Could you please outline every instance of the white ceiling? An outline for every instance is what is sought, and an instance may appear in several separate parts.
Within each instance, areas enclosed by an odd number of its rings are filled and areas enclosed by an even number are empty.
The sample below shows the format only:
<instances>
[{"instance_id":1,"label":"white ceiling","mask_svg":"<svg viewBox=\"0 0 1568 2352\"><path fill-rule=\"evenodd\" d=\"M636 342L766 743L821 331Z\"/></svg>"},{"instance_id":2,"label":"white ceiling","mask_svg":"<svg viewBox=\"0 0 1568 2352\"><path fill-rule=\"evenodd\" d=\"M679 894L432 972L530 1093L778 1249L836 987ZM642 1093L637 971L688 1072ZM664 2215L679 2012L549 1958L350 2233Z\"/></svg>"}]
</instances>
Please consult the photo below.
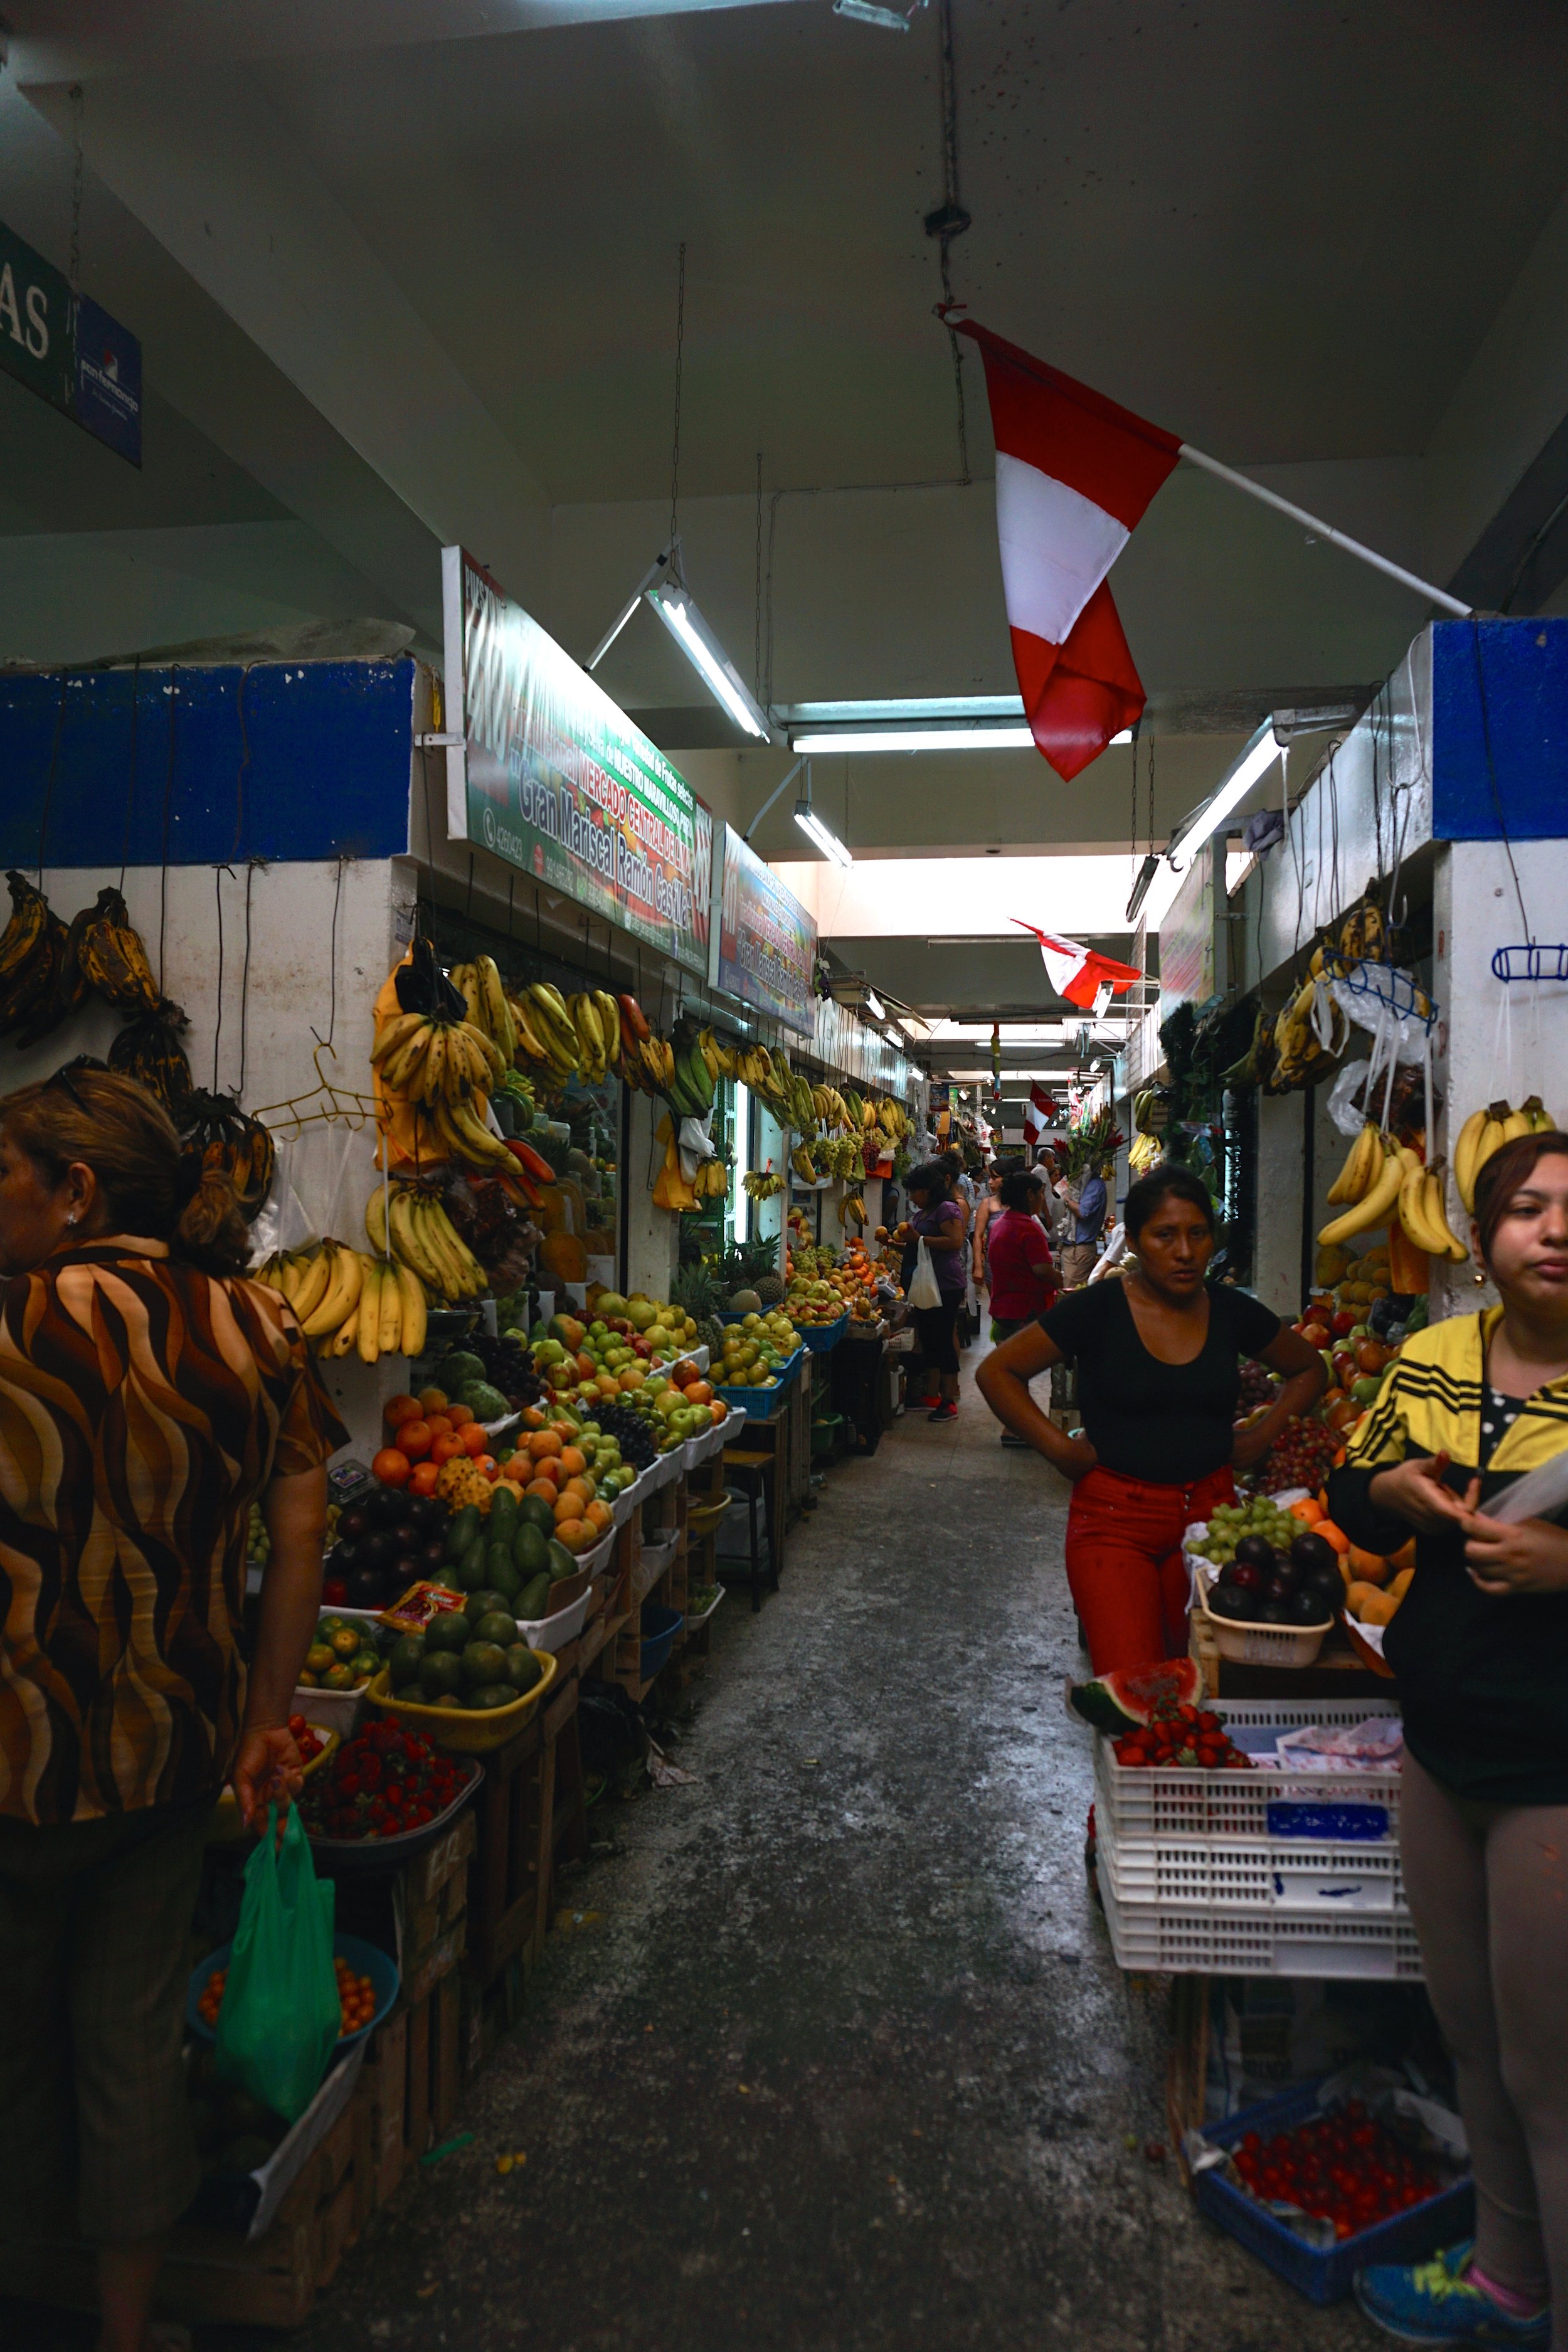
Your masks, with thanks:
<instances>
[{"instance_id":1,"label":"white ceiling","mask_svg":"<svg viewBox=\"0 0 1568 2352\"><path fill-rule=\"evenodd\" d=\"M25 460L0 487L0 659L127 651L170 614L374 611L437 637L437 549L460 537L583 656L668 530L677 250L688 246L680 492L691 580L742 672L783 699L1005 691L1012 683L989 505L990 439L978 369L965 366L972 486L962 487L950 347L933 317L938 260L921 217L941 196L936 9L899 37L835 16L827 0L715 8L651 0L5 0L11 68L0 76L0 217L64 262L72 133L84 142L83 281L144 337L148 464L137 478L0 378L0 427ZM974 227L952 248L954 286L984 320L1431 576L1447 579L1568 407L1568 13L1557 0L955 0L959 176ZM1264 709L1383 675L1422 620L1421 602L1211 481L1177 471L1113 578L1161 740L1158 830L1201 796ZM1130 761L1114 752L1070 793L1027 754L847 762L824 780L862 852L1093 850L1129 842ZM701 698L650 620L629 630L602 676L677 753L715 737L678 715ZM684 763L726 813L763 800L781 763L693 749ZM755 479L763 457L763 590L759 628ZM782 809L758 839L777 855L793 829Z\"/></svg>"}]
</instances>

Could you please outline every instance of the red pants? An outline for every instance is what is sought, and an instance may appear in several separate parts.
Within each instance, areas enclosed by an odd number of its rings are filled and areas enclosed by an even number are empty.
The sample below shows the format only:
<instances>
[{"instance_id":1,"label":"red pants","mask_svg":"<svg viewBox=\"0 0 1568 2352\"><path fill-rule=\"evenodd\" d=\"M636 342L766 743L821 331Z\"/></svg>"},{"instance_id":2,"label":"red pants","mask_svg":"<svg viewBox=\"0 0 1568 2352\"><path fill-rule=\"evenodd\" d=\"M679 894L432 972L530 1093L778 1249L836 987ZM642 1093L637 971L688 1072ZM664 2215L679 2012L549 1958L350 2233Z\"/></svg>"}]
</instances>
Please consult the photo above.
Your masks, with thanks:
<instances>
[{"instance_id":1,"label":"red pants","mask_svg":"<svg viewBox=\"0 0 1568 2352\"><path fill-rule=\"evenodd\" d=\"M1205 1519L1215 1505L1235 1499L1234 1474L1227 1465L1189 1486L1148 1484L1098 1466L1074 1486L1066 1540L1066 1560L1069 1585L1096 1674L1135 1667L1186 1654L1189 1581L1181 1549L1183 1531L1192 1521Z\"/></svg>"}]
</instances>

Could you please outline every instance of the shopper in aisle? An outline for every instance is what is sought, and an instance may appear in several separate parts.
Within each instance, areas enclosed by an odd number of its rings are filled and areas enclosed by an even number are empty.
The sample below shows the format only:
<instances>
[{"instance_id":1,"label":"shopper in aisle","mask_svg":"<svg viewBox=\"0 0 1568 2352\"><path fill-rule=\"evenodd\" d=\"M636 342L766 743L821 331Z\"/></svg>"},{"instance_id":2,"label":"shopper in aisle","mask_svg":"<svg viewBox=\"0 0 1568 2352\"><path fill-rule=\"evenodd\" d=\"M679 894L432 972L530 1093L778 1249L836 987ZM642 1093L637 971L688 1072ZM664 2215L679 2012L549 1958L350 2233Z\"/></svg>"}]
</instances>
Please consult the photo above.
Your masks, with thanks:
<instances>
[{"instance_id":1,"label":"shopper in aisle","mask_svg":"<svg viewBox=\"0 0 1568 2352\"><path fill-rule=\"evenodd\" d=\"M0 2059L0 2230L61 2234L76 2217L99 2251L102 2352L136 2352L184 2336L146 2324L164 2239L200 2180L181 2056L190 1929L211 1806L226 1777L253 1827L298 1784L299 1755L287 1727L298 1673L317 1622L328 1454L346 1439L281 1296L241 1278L249 1240L226 1177L204 1171L152 1096L129 1079L83 1066L0 1099L0 1573L7 1596L0 1640L0 1977L9 2009ZM273 1542L248 1669L241 1625L249 1507L259 1496Z\"/></svg>"},{"instance_id":2,"label":"shopper in aisle","mask_svg":"<svg viewBox=\"0 0 1568 2352\"><path fill-rule=\"evenodd\" d=\"M987 1238L992 1221L999 1212L1004 1181L1009 1175L1021 1171L1023 1162L998 1158L993 1160L987 1174L986 1189L975 1203L971 1232L971 1265L972 1280L976 1289L988 1285Z\"/></svg>"},{"instance_id":3,"label":"shopper in aisle","mask_svg":"<svg viewBox=\"0 0 1568 2352\"><path fill-rule=\"evenodd\" d=\"M999 1204L988 1225L992 1342L999 1344L1038 1318L1060 1288L1044 1223L1048 1192L1043 1178L1036 1171L1009 1171L999 1186ZM1029 1439L1005 1427L999 1437L1004 1447L1027 1450Z\"/></svg>"},{"instance_id":4,"label":"shopper in aisle","mask_svg":"<svg viewBox=\"0 0 1568 2352\"><path fill-rule=\"evenodd\" d=\"M929 1417L934 1422L949 1422L957 1418L960 1369L954 1328L964 1297L968 1274L963 1211L954 1193L953 1172L945 1158L911 1171L907 1181L908 1197L914 1212L910 1221L915 1244L923 1239L929 1247L941 1302L935 1307L915 1310L915 1322L925 1363L939 1375L939 1402Z\"/></svg>"},{"instance_id":5,"label":"shopper in aisle","mask_svg":"<svg viewBox=\"0 0 1568 2352\"><path fill-rule=\"evenodd\" d=\"M1474 1252L1499 1290L1500 1306L1440 1321L1408 1339L1329 1486L1331 1510L1352 1541L1387 1554L1415 1534L1416 1574L1384 1636L1385 1656L1397 1675L1406 1738L1401 1803L1402 1864L1432 2000L1453 2059L1477 2187L1477 2238L1426 2264L1369 2268L1356 2282L1361 2308L1393 2335L1415 2342L1568 2347L1568 1509L1509 1524L1485 1515L1495 1496L1568 1450L1568 1133L1521 1137L1485 1162L1475 1190Z\"/></svg>"},{"instance_id":6,"label":"shopper in aisle","mask_svg":"<svg viewBox=\"0 0 1568 2352\"><path fill-rule=\"evenodd\" d=\"M1108 1162L1101 1171L1089 1168L1076 1183L1069 1178L1058 1187L1058 1193L1072 1213L1071 1239L1062 1250L1061 1269L1063 1283L1069 1288L1086 1284L1098 1257L1109 1202L1109 1179L1113 1175L1113 1165Z\"/></svg>"},{"instance_id":7,"label":"shopper in aisle","mask_svg":"<svg viewBox=\"0 0 1568 2352\"><path fill-rule=\"evenodd\" d=\"M1181 1552L1184 1528L1234 1495L1233 1471L1260 1458L1289 1416L1308 1409L1327 1385L1319 1353L1247 1294L1205 1281L1215 1242L1213 1206L1205 1187L1189 1170L1163 1162L1131 1185L1123 1216L1139 1260L1136 1271L1061 1297L1041 1318L1007 1339L980 1367L976 1381L994 1413L1075 1483L1065 1548L1068 1580L1095 1672L1138 1666L1186 1650L1187 1577ZM1062 1360L1077 1361L1082 1431L1070 1435L1058 1429L1030 1397L1028 1381ZM1243 1431L1235 1425L1242 1356L1260 1358L1284 1378L1268 1412Z\"/></svg>"}]
</instances>

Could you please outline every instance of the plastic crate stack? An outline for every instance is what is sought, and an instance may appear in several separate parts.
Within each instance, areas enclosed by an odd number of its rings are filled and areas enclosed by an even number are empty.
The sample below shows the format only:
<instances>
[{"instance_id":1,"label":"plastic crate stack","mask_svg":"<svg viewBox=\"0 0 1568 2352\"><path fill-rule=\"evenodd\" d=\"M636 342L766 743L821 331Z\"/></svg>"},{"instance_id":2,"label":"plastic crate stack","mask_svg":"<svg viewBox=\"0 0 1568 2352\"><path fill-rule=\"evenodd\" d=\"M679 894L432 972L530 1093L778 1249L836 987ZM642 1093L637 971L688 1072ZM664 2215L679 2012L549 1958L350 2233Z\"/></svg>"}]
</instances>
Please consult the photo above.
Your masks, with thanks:
<instances>
[{"instance_id":1,"label":"plastic crate stack","mask_svg":"<svg viewBox=\"0 0 1568 2352\"><path fill-rule=\"evenodd\" d=\"M1303 1769L1244 1771L1121 1766L1108 1737L1095 1736L1097 1877L1118 1965L1130 1971L1422 1980L1421 1953L1405 1902L1398 1853L1399 1773ZM1239 1745L1254 1731L1355 1725L1368 1713L1363 1701L1215 1701L1209 1702Z\"/></svg>"}]
</instances>

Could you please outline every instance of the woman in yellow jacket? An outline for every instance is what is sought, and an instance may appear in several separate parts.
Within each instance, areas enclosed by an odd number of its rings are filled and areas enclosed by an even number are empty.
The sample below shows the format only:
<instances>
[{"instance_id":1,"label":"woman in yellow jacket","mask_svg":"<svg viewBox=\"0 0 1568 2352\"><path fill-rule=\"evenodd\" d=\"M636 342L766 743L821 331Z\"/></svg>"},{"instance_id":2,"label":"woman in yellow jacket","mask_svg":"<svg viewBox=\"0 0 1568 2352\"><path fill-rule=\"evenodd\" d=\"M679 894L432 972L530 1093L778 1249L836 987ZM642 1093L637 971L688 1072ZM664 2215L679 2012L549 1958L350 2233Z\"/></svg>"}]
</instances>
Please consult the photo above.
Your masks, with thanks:
<instances>
[{"instance_id":1,"label":"woman in yellow jacket","mask_svg":"<svg viewBox=\"0 0 1568 2352\"><path fill-rule=\"evenodd\" d=\"M1568 1448L1568 1133L1520 1138L1486 1162L1476 1190L1475 1251L1500 1291L1501 1306L1440 1322L1408 1340L1329 1486L1331 1512L1352 1541L1386 1553L1415 1533L1415 1576L1384 1642L1398 1682L1406 1733L1401 1810L1403 1872L1434 2006L1451 2053L1476 2178L1478 2238L1420 2266L1368 2269L1356 2282L1363 2310L1401 2341L1568 2347L1568 1513L1505 1524L1486 1514L1494 1496Z\"/></svg>"}]
</instances>

